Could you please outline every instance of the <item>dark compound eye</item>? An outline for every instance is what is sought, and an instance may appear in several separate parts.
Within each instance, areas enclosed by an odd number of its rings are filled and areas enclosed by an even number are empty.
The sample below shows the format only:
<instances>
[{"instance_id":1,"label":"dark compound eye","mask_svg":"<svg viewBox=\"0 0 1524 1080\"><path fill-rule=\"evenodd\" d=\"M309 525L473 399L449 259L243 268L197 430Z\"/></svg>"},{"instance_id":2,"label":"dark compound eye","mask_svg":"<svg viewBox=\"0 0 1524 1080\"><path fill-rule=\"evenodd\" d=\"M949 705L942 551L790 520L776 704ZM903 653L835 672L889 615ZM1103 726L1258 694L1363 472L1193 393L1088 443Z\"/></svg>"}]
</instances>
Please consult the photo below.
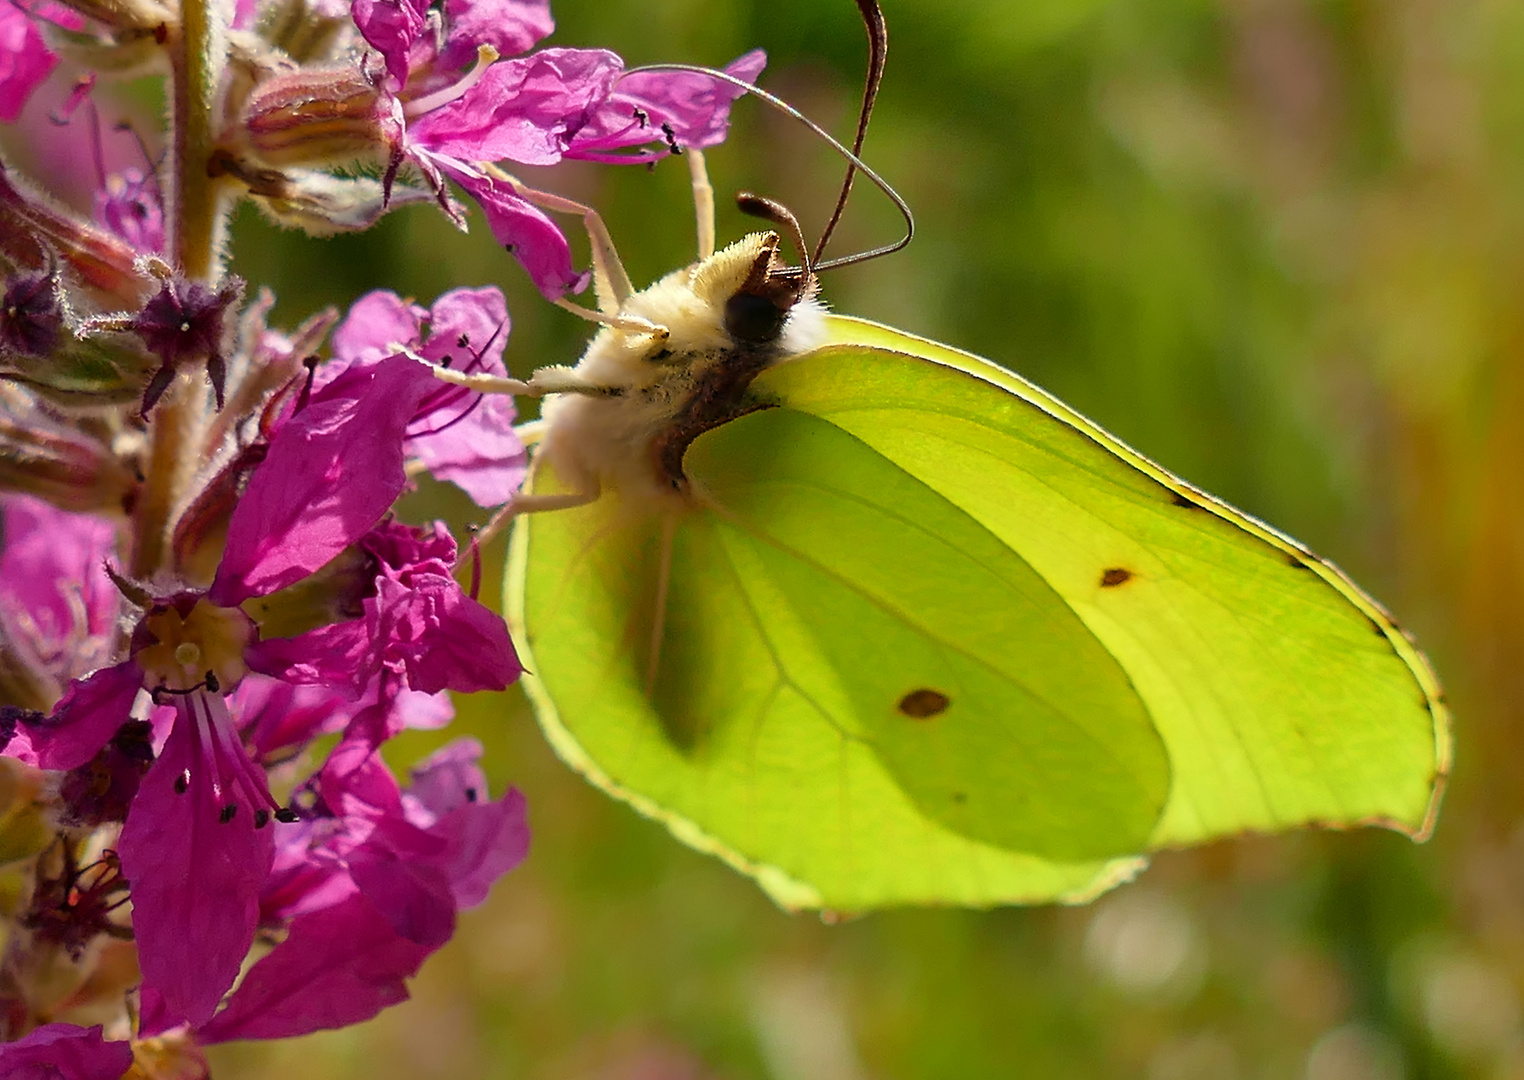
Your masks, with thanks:
<instances>
[{"instance_id":1,"label":"dark compound eye","mask_svg":"<svg viewBox=\"0 0 1524 1080\"><path fill-rule=\"evenodd\" d=\"M726 305L725 322L727 332L738 342L757 344L775 341L781 332L789 310L781 308L765 297L747 293L738 293L730 298Z\"/></svg>"}]
</instances>

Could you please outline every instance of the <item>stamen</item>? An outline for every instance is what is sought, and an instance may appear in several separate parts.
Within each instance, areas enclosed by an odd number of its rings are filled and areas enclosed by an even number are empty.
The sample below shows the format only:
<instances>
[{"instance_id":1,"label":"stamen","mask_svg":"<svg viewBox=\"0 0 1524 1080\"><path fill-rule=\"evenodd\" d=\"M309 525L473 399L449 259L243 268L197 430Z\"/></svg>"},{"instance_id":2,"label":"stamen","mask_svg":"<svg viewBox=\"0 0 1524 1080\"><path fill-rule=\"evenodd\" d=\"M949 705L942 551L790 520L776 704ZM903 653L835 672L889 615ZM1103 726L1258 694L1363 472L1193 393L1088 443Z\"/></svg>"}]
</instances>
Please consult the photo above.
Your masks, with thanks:
<instances>
[{"instance_id":1,"label":"stamen","mask_svg":"<svg viewBox=\"0 0 1524 1080\"><path fill-rule=\"evenodd\" d=\"M268 790L268 784L262 771L255 766L237 740L234 723L222 697L209 698L210 708L215 709L219 715L218 720L213 722L212 729L220 754L234 771L231 780L248 805L257 808L275 809L278 805Z\"/></svg>"},{"instance_id":2,"label":"stamen","mask_svg":"<svg viewBox=\"0 0 1524 1080\"><path fill-rule=\"evenodd\" d=\"M224 787L212 730L215 725L208 706L208 697L204 694L195 694L186 699L191 709L195 722L193 732L196 743L195 752L197 758L206 762L210 766L213 797L218 801L222 799Z\"/></svg>"},{"instance_id":3,"label":"stamen","mask_svg":"<svg viewBox=\"0 0 1524 1080\"><path fill-rule=\"evenodd\" d=\"M402 107L405 119L412 119L448 104L462 97L479 81L486 71L500 56L490 45L479 45L476 62L460 81L439 91L413 100Z\"/></svg>"}]
</instances>

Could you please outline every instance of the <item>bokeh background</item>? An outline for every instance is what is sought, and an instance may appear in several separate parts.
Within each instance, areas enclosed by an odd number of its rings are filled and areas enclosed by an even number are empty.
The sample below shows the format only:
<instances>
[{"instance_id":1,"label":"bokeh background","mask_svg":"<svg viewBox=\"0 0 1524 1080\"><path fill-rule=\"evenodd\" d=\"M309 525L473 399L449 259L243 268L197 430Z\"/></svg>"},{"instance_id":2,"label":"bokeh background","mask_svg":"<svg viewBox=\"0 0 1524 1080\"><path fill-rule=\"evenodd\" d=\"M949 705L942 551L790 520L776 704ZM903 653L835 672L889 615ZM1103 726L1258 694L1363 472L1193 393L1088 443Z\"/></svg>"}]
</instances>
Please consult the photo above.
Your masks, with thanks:
<instances>
[{"instance_id":1,"label":"bokeh background","mask_svg":"<svg viewBox=\"0 0 1524 1080\"><path fill-rule=\"evenodd\" d=\"M1367 1080L1524 1076L1524 804L1519 748L1524 688L1524 8L1516 0L883 0L891 31L890 67L866 153L914 206L920 231L906 253L828 276L831 304L985 354L1039 382L1171 469L1307 541L1385 601L1434 658L1457 716L1458 768L1434 839L1424 847L1382 832L1251 838L1160 856L1140 880L1085 908L894 911L834 925L777 911L752 884L585 785L550 754L518 692L461 702L462 724L487 743L493 780L526 791L536 838L531 856L423 969L410 1002L359 1028L278 1044L218 1048L212 1058L221 1080L498 1080L970 1080L1001 1077ZM575 358L588 328L540 301L482 228L461 237L428 208L412 208L367 235L320 242L276 230L250 209L237 219L234 268L252 282L277 284L283 323L384 285L427 302L448 287L499 281L511 296L510 363L519 371ZM756 45L771 53L765 84L828 127L850 132L866 49L849 0L557 0L558 44L614 47L634 63L673 59L719 64ZM654 169L567 168L529 178L600 206L638 283L691 259L694 226L681 162ZM750 102L709 164L720 195L747 187L781 198L817 231L833 200L841 163L786 119ZM883 199L862 186L839 235L838 252L893 238L897 219ZM470 507L437 489L418 494L413 510L469 520ZM393 748L399 768L433 744L420 735ZM721 240L748 227L722 200Z\"/></svg>"}]
</instances>

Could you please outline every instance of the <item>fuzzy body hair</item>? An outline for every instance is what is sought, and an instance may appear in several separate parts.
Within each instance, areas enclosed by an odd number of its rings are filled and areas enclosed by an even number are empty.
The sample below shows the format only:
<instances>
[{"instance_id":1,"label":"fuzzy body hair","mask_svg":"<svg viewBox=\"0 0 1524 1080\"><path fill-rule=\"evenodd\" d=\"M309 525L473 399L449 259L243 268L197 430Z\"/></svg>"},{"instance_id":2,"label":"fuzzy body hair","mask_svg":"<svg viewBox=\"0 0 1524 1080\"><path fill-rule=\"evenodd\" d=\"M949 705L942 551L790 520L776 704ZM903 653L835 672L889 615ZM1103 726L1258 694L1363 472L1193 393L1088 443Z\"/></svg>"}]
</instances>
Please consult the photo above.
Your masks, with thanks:
<instances>
[{"instance_id":1,"label":"fuzzy body hair","mask_svg":"<svg viewBox=\"0 0 1524 1080\"><path fill-rule=\"evenodd\" d=\"M667 337L606 326L595 336L572 373L579 382L606 389L601 395L562 393L547 397L542 414L547 427L536 453L546 458L563 481L579 492L613 492L636 508L663 509L686 505L690 497L681 470L681 454L696 435L757 407L745 402L747 385L767 366L821 345L825 338L824 308L809 291L790 307L777 339L763 343L739 343L726 329L726 306L776 248L776 235L757 232L701 261L676 271L628 298L618 314L639 317L668 330Z\"/></svg>"}]
</instances>

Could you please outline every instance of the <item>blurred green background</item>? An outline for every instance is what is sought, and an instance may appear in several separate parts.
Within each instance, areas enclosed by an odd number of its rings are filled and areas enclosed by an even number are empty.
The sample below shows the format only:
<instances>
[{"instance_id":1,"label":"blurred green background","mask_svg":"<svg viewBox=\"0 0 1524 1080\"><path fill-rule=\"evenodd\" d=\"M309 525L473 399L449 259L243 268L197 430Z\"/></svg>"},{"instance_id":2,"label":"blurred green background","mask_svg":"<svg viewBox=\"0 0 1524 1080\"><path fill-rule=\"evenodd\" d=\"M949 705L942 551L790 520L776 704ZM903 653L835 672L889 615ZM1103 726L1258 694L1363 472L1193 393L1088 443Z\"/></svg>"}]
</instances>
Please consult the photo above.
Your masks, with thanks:
<instances>
[{"instance_id":1,"label":"blurred green background","mask_svg":"<svg viewBox=\"0 0 1524 1080\"><path fill-rule=\"evenodd\" d=\"M1524 7L1513 0L888 0L890 67L866 153L915 208L920 232L906 253L827 276L831 304L987 355L1036 380L1168 467L1310 543L1385 601L1432 655L1458 718L1458 768L1434 841L1423 847L1381 832L1242 839L1159 857L1141 880L1084 909L894 911L836 925L778 911L751 884L586 786L550 755L518 693L462 701L462 725L487 742L493 780L527 792L535 849L422 971L410 1002L361 1027L285 1043L218 1048L212 1058L222 1080L381 1078L572 1080L971 1080L984 1077L1301 1078L1316 1080L1524 1076L1524 796L1518 752L1524 674ZM384 285L427 302L449 286L502 282L514 317L508 358L518 372L575 358L588 328L540 301L482 228L462 237L428 208L411 208L367 235L319 242L273 229L249 209L237 219L234 268L252 282L277 284L283 323ZM632 61L723 62L756 45L772 55L763 83L838 133L850 131L866 49L849 0L558 0L556 44L614 47ZM685 168L673 160L654 170L568 167L528 178L600 206L638 284L692 258L693 230ZM830 209L841 165L792 123L753 102L740 105L731 141L708 158L721 196L745 186L783 199L814 233ZM891 240L898 225L884 199L862 186L834 250ZM413 507L466 520L470 508L434 490ZM394 748L398 766L438 741L421 735ZM745 232L748 222L722 204L721 241Z\"/></svg>"}]
</instances>

